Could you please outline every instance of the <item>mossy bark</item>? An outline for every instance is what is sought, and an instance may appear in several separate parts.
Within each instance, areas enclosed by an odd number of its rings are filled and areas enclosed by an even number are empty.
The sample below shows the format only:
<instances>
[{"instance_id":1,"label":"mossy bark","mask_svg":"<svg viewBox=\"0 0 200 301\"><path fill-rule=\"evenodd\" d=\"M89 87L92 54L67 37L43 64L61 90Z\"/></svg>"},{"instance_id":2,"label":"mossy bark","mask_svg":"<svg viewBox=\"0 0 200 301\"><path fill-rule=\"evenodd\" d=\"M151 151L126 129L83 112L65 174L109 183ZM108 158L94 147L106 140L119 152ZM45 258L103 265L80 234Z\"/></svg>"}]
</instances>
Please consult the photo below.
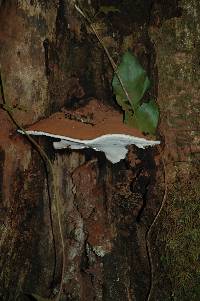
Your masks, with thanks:
<instances>
[{"instance_id":1,"label":"mossy bark","mask_svg":"<svg viewBox=\"0 0 200 301\"><path fill-rule=\"evenodd\" d=\"M200 34L199 23L200 25L200 6L199 1L179 0L180 16L159 23L159 27L151 26L149 29L149 33L156 52L156 62L158 69L158 76L159 80L158 91L158 97L161 113L161 121L160 126L161 132L165 140L165 158L167 165L167 170L168 192L167 203L158 227L157 243L164 247L164 252L159 254L163 264L159 264L160 269L160 273L158 272L155 284L155 300L159 300L160 297L158 288L160 284L161 291L164 284L168 283L169 290L163 294L167 300L199 300L200 296L199 275L199 241L200 226L198 214L199 210L199 197L200 193L199 188L200 181L199 174L200 169L199 160L200 146L199 141L199 114L200 110L199 95L199 82L200 70L199 66Z\"/></svg>"},{"instance_id":2,"label":"mossy bark","mask_svg":"<svg viewBox=\"0 0 200 301\"><path fill-rule=\"evenodd\" d=\"M167 202L162 216L154 229L151 242L154 267L152 300L170 300L199 300L198 271L198 220L194 213L198 211L199 158L198 115L199 32L200 6L197 0L179 1L127 1L81 1L80 5L90 14L94 14L100 6L113 4L120 12L111 12L107 15L99 14L95 20L95 26L116 62L120 60L121 54L128 49L135 53L151 78L153 84L149 96L156 98L161 114L159 132L164 146L163 157L166 163L168 192ZM162 201L165 186L160 156L157 149L141 150L132 147L126 160L112 166L103 155L92 151L54 153L50 142L44 138L36 139L51 158L58 181L59 196L67 262L64 275L63 300L146 300L149 290L151 275L146 247L146 233ZM1 67L5 97L10 106L16 107L13 112L16 119L21 125L31 124L59 110L65 105L84 103L89 97L95 97L116 107L111 90L112 69L103 50L83 19L74 8L73 1L20 0L16 1L0 1L0 39L2 47L0 51ZM40 157L24 138L16 134L16 129L4 110L0 110L0 121L2 132L0 139L0 199L2 206L0 236L1 255L0 260L0 295L2 300L27 300L26 294L35 293L44 297L54 297L58 291L62 267L61 246L58 229L54 221L54 232L52 232L52 220L56 218L55 206L49 198L46 170ZM192 237L195 247L188 246L188 237Z\"/></svg>"}]
</instances>

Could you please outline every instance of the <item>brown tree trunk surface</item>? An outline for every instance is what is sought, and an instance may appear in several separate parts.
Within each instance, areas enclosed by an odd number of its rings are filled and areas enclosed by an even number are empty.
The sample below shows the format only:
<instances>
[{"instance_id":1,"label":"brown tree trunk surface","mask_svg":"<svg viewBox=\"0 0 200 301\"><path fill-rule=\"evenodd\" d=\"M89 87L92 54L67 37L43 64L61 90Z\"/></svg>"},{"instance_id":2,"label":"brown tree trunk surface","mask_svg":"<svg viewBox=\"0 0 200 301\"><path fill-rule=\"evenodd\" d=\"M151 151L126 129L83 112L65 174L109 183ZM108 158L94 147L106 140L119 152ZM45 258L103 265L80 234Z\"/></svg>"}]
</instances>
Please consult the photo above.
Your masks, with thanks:
<instances>
[{"instance_id":1,"label":"brown tree trunk surface","mask_svg":"<svg viewBox=\"0 0 200 301\"><path fill-rule=\"evenodd\" d=\"M91 150L55 152L47 138L36 138L51 160L57 179L65 248L66 265L64 271L62 300L79 301L89 300L118 301L146 300L152 283L151 300L200 300L200 280L199 249L200 238L199 199L199 93L200 5L198 0L181 0L97 1L79 1L79 5L90 14L96 12L98 8L109 4L115 6L120 11L97 15L95 26L117 64L127 48L136 54L152 80L153 85L149 95L157 99L160 110L159 136L163 144L162 154L156 147L143 150L131 146L126 159L114 165L107 161L104 155ZM5 97L10 106L14 107L13 116L23 126L29 125L58 111L64 106L86 102L91 96L116 107L111 91L112 69L106 55L84 20L74 8L74 1L17 0L4 1L0 2L0 61ZM4 301L28 300L28 294L37 294L46 298L53 298L58 293L62 266L62 248L56 218L55 205L49 196L50 189L45 166L38 153L25 138L18 135L15 126L5 111L0 109L0 276L0 299ZM153 230L151 238L151 255L154 267L150 269L146 235L161 204L167 186L167 199L161 215ZM164 174L162 160L167 168Z\"/></svg>"}]
</instances>

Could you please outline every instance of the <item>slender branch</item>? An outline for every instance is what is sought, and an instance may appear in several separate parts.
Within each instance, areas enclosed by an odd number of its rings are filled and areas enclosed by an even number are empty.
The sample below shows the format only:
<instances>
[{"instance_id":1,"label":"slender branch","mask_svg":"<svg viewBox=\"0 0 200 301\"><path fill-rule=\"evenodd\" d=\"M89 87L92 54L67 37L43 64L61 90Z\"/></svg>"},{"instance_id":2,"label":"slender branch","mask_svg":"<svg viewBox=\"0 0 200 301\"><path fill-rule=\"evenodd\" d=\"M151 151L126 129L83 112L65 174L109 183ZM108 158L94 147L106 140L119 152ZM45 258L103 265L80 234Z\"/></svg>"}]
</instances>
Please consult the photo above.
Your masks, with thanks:
<instances>
[{"instance_id":1,"label":"slender branch","mask_svg":"<svg viewBox=\"0 0 200 301\"><path fill-rule=\"evenodd\" d=\"M103 42L95 28L92 23L92 22L88 16L75 4L75 7L78 12L82 15L87 22L98 40L100 44L104 50L109 60L114 72L116 75L125 94L129 103L130 103L131 107L134 113L134 110L132 106L132 102L130 97L126 89L117 69L117 65L116 65L107 48Z\"/></svg>"},{"instance_id":2,"label":"slender branch","mask_svg":"<svg viewBox=\"0 0 200 301\"><path fill-rule=\"evenodd\" d=\"M44 163L47 171L47 177L50 176L50 180L51 180L53 185L52 186L51 192L52 196L52 201L55 202L57 215L59 229L62 248L62 267L61 280L58 294L56 297L55 301L59 301L62 293L65 264L65 247L63 233L61 221L60 205L59 202L57 185L56 180L56 176L53 169L53 166L48 156L44 150L41 147L26 131L22 126L18 123L13 114L13 109L7 104L4 92L3 83L1 73L0 74L0 87L2 98L3 103L1 105L2 109L7 112L7 113L12 121L19 130L24 134L26 138L35 148L37 152L38 152ZM49 187L51 187L50 184Z\"/></svg>"}]
</instances>

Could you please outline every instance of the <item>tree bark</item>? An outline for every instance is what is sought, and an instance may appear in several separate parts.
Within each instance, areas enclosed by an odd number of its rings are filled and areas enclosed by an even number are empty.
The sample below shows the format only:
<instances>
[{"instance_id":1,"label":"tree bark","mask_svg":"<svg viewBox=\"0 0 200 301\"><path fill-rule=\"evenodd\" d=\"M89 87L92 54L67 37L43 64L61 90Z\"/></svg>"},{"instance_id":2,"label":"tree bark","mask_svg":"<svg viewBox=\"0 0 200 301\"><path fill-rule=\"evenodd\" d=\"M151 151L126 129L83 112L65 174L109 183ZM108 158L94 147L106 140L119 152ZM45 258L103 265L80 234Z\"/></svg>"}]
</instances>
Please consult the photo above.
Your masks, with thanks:
<instances>
[{"instance_id":1,"label":"tree bark","mask_svg":"<svg viewBox=\"0 0 200 301\"><path fill-rule=\"evenodd\" d=\"M195 215L198 206L199 166L198 105L199 87L199 29L200 7L198 0L166 1L92 1L80 1L79 5L92 14L102 6L112 4L120 11L97 15L95 26L117 64L122 54L128 49L135 53L146 70L153 84L148 96L156 98L160 108L159 134L163 144L162 152L156 148L141 150L132 146L126 159L114 165L107 161L104 155L91 150L55 152L47 138L36 138L51 160L57 179L65 248L66 265L64 271L62 300L110 300L146 300L152 283L151 300L198 300L199 286L194 279L198 278L198 231L199 223ZM75 9L72 1L19 0L15 1L0 1L0 59L5 97L10 106L14 107L13 112L15 119L23 126L33 123L66 106L83 103L93 96L116 107L111 91L112 69L106 55L88 26ZM49 193L52 183L48 182L45 166L38 153L25 138L16 134L16 128L5 111L0 108L0 199L1 205L0 224L0 300L29 300L29 295L34 293L47 298L54 298L58 292L61 279L62 251L56 216L56 209ZM151 236L151 254L154 265L150 268L147 246L147 233L163 200L167 186L166 204ZM196 247L188 246L188 236L192 238ZM167 168L164 174L162 160Z\"/></svg>"}]
</instances>

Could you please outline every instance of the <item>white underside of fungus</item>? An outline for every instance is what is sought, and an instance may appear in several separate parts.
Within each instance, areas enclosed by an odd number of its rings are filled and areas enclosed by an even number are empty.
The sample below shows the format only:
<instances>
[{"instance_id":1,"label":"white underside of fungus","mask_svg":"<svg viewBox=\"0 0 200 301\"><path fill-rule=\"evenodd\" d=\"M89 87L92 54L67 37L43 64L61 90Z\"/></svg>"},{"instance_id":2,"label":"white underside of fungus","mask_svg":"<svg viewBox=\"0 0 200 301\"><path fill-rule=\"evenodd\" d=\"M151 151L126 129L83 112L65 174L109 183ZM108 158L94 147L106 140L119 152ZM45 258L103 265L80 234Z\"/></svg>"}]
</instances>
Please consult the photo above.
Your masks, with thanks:
<instances>
[{"instance_id":1,"label":"white underside of fungus","mask_svg":"<svg viewBox=\"0 0 200 301\"><path fill-rule=\"evenodd\" d=\"M155 141L124 134L108 134L98 137L94 139L86 140L82 140L58 135L40 131L29 130L25 132L30 135L40 136L44 136L59 139L61 140L57 142L53 142L54 149L63 149L67 148L74 149L79 150L77 149L91 148L97 151L105 152L104 153L107 159L113 163L116 163L125 158L128 151L128 145L135 145L139 148L143 148L150 147L160 144L160 141ZM20 134L24 134L24 132L19 130Z\"/></svg>"}]
</instances>

